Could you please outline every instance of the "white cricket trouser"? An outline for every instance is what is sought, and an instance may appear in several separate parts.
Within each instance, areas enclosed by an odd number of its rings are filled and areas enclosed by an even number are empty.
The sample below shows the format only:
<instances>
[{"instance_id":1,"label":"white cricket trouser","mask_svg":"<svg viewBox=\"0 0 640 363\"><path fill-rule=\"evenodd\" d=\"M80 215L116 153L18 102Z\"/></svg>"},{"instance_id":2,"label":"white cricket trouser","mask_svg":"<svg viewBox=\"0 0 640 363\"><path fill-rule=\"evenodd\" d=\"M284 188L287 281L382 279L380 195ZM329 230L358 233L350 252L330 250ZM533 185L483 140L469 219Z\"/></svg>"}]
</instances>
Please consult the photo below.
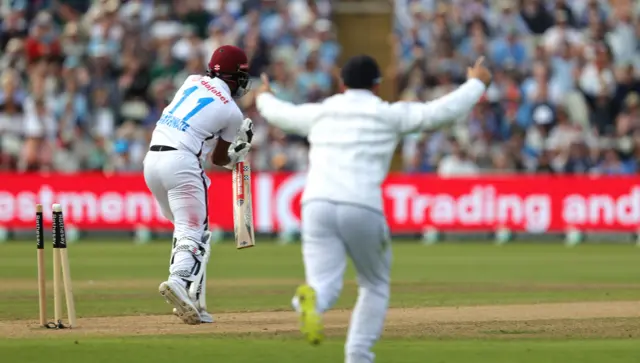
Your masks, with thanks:
<instances>
[{"instance_id":1,"label":"white cricket trouser","mask_svg":"<svg viewBox=\"0 0 640 363\"><path fill-rule=\"evenodd\" d=\"M158 202L165 217L172 221L174 225L174 241L170 269L170 277L187 284L193 281L201 266L202 260L201 256L192 256L189 246L202 246L203 233L208 229L208 201L207 192L210 182L200 165L198 157L190 152L178 150L174 151L148 151L144 161L144 176L147 185Z\"/></svg>"},{"instance_id":2,"label":"white cricket trouser","mask_svg":"<svg viewBox=\"0 0 640 363\"><path fill-rule=\"evenodd\" d=\"M390 281L391 249L388 226L382 213L365 207L322 200L306 201L302 208L302 251L307 283L317 292L317 309L321 313L331 308L340 295L348 256L353 260L357 273L357 279L359 287L357 303L353 311L345 349L345 362L350 363L369 363L375 360L371 349L382 333L390 296Z\"/></svg>"}]
</instances>

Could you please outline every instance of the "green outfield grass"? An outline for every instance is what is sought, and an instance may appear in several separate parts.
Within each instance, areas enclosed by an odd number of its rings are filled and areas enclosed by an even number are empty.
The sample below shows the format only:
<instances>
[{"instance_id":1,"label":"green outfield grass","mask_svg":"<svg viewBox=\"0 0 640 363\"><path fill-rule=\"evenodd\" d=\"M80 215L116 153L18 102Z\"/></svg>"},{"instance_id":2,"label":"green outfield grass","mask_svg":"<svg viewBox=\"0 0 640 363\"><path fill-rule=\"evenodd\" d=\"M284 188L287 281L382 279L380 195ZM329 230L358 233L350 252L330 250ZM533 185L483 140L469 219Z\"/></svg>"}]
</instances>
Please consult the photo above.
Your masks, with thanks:
<instances>
[{"instance_id":1,"label":"green outfield grass","mask_svg":"<svg viewBox=\"0 0 640 363\"><path fill-rule=\"evenodd\" d=\"M21 358L13 361L63 363L89 361L93 363L134 362L174 363L178 361L230 362L325 363L342 363L342 341L332 340L320 347L311 347L297 340L228 339L215 339L204 337L171 336L117 339L104 339L29 341L0 341L0 348L5 358ZM574 363L601 363L605 362L638 363L638 341L628 340L586 341L517 341L503 342L459 340L450 341L384 340L377 347L377 362L410 363L434 362L439 363Z\"/></svg>"},{"instance_id":2,"label":"green outfield grass","mask_svg":"<svg viewBox=\"0 0 640 363\"><path fill-rule=\"evenodd\" d=\"M470 244L446 244L431 246L398 242L394 247L392 306L406 308L493 305L529 304L559 302L583 302L640 301L640 249L627 245L584 245L573 248L543 244L517 244L501 246ZM33 243L13 242L0 246L0 349L3 357L18 362L50 362L91 359L92 363L148 361L156 363L201 358L218 362L341 362L345 315L331 332L325 347L309 348L292 333L221 331L200 331L194 336L183 326L179 332L164 331L158 335L124 329L121 333L101 336L99 326L87 334L55 332L44 335L32 326L37 317L37 304L35 248ZM502 322L442 322L420 326L396 322L378 347L379 362L463 362L467 363L526 362L640 362L640 320L635 313L615 319L546 320L537 315L537 322L527 323L525 318ZM142 315L166 315L168 307L157 293L157 285L167 277L170 246L159 242L143 245L120 242L84 241L68 247L79 318ZM208 272L208 298L210 311L215 313L288 311L290 298L297 284L304 280L299 245L284 246L260 242L256 248L238 251L229 243L214 246ZM353 271L350 266L344 292L336 308L350 308L356 295ZM34 333L11 337L11 330L20 325L30 325ZM47 248L48 276L51 280L51 250ZM570 310L562 319L572 319Z\"/></svg>"},{"instance_id":3,"label":"green outfield grass","mask_svg":"<svg viewBox=\"0 0 640 363\"><path fill-rule=\"evenodd\" d=\"M498 247L487 245L442 245L429 247L415 244L398 244L394 246L393 287L392 305L401 307L523 303L536 302L640 299L640 250L630 246L587 245L572 249L557 245L517 245ZM164 313L166 306L156 294L157 285L167 277L170 246L159 243L140 245L90 241L70 246L69 252L78 305L78 316L99 316ZM210 282L211 307L218 311L271 310L289 309L289 298L298 282L304 280L299 245L282 246L266 243L252 249L238 251L230 243L214 246L208 273ZM0 303L0 319L22 319L34 317L37 292L35 288L36 275L35 250L30 243L11 243L0 247L0 284L11 284ZM355 285L348 283L337 307L348 307L352 305L356 292ZM48 276L51 280L51 260L47 255ZM354 273L350 266L347 279L353 281ZM242 281L242 288L233 285L236 280Z\"/></svg>"}]
</instances>

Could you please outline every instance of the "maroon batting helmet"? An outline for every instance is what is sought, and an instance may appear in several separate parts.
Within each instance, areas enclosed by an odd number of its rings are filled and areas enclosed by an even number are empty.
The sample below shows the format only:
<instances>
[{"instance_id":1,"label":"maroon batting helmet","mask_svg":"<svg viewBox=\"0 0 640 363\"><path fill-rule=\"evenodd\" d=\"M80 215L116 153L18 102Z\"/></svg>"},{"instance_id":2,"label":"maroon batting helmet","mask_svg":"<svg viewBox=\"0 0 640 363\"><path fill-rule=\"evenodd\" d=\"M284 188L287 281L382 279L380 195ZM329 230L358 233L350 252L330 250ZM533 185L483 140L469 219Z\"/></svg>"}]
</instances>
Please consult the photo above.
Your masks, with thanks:
<instances>
[{"instance_id":1,"label":"maroon batting helmet","mask_svg":"<svg viewBox=\"0 0 640 363\"><path fill-rule=\"evenodd\" d=\"M233 97L240 97L247 93L250 87L250 83L248 71L248 59L244 51L236 46L228 45L224 45L214 51L210 59L208 66L207 75L211 77L216 77L224 81L230 88Z\"/></svg>"}]
</instances>

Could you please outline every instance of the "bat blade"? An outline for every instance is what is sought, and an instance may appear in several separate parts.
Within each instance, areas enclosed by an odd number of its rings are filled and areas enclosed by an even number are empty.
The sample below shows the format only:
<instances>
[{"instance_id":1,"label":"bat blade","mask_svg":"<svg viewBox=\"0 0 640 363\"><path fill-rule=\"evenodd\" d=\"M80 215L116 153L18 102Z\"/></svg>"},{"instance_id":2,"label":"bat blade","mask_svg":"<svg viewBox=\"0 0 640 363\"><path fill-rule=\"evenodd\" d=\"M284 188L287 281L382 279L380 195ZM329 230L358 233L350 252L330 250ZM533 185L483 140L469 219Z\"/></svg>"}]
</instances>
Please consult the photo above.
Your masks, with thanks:
<instances>
[{"instance_id":1,"label":"bat blade","mask_svg":"<svg viewBox=\"0 0 640 363\"><path fill-rule=\"evenodd\" d=\"M249 248L255 246L255 241L253 221L252 199L251 186L251 169L249 163L245 161L237 163L234 167L232 174L233 182L233 193L234 233L237 249Z\"/></svg>"}]
</instances>

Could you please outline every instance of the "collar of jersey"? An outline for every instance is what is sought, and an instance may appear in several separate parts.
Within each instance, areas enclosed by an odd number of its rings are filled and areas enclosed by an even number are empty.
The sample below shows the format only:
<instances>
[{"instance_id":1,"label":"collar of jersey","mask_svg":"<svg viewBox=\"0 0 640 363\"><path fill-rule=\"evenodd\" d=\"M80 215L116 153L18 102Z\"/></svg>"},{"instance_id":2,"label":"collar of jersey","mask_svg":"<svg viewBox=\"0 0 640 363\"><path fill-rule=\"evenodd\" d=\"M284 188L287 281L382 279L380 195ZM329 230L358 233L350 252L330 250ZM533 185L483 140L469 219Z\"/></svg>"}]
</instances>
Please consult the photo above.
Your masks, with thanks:
<instances>
[{"instance_id":1,"label":"collar of jersey","mask_svg":"<svg viewBox=\"0 0 640 363\"><path fill-rule=\"evenodd\" d=\"M229 86L222 80L216 77L212 78L210 78L215 84L215 85L225 90L229 96L231 96L231 92Z\"/></svg>"},{"instance_id":2,"label":"collar of jersey","mask_svg":"<svg viewBox=\"0 0 640 363\"><path fill-rule=\"evenodd\" d=\"M343 93L346 95L352 95L360 97L364 96L368 96L369 97L374 96L375 98L375 94L369 90L361 89L348 89Z\"/></svg>"}]
</instances>

